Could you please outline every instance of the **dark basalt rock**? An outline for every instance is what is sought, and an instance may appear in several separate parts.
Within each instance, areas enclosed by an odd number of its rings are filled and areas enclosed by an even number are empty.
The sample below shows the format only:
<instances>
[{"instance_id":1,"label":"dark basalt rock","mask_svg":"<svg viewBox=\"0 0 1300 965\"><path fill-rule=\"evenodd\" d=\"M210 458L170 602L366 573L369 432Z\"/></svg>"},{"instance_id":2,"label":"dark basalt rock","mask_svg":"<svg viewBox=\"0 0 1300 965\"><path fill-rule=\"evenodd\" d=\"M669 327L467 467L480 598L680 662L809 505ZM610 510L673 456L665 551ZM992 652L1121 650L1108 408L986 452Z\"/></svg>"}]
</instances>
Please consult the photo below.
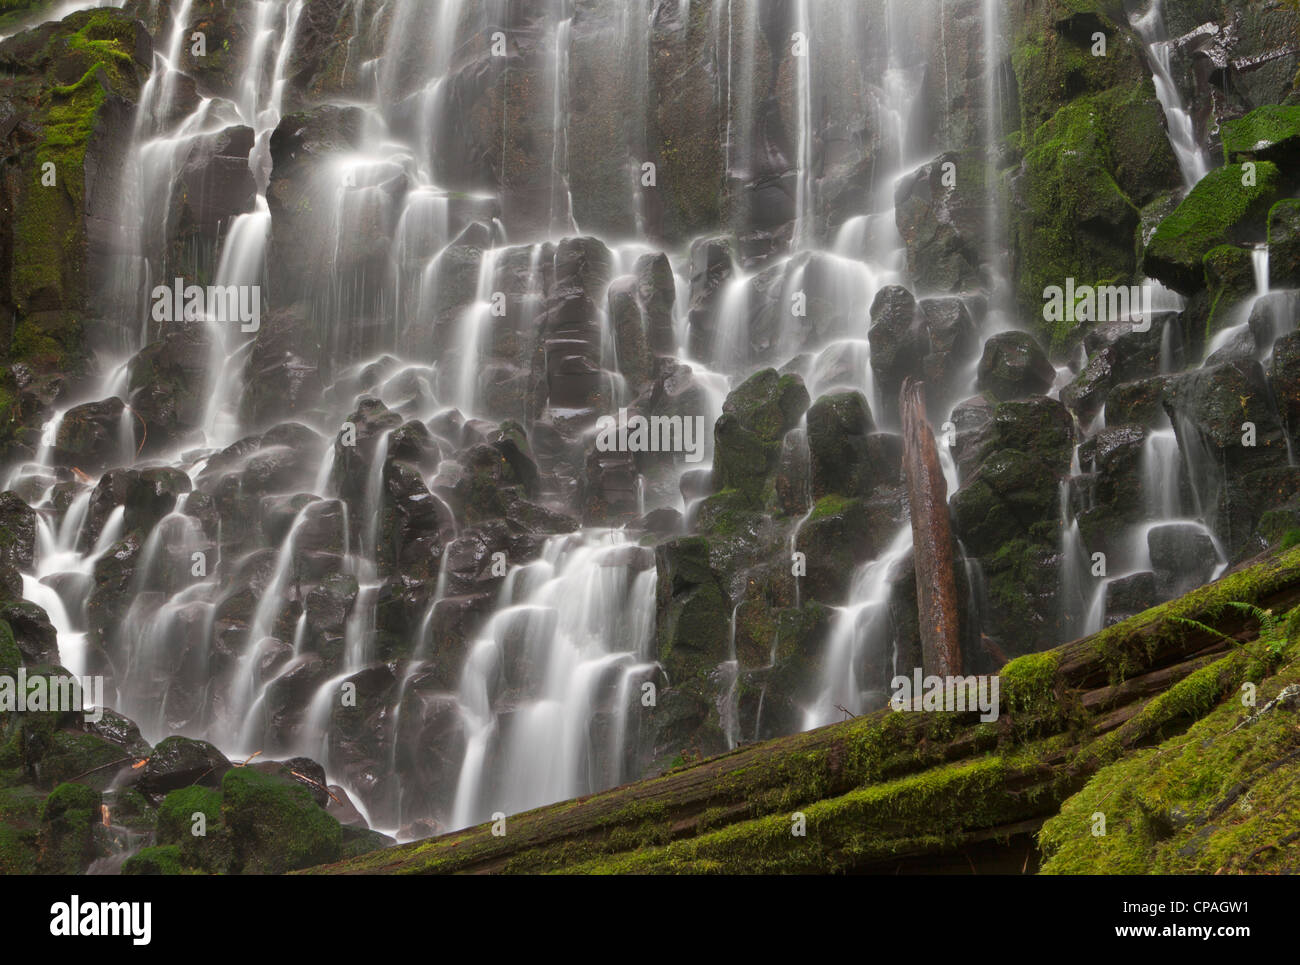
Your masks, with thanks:
<instances>
[{"instance_id":1,"label":"dark basalt rock","mask_svg":"<svg viewBox=\"0 0 1300 965\"><path fill-rule=\"evenodd\" d=\"M1158 584L1166 597L1176 596L1208 581L1219 564L1212 538L1198 524L1172 523L1153 527L1147 535L1148 548Z\"/></svg>"},{"instance_id":2,"label":"dark basalt rock","mask_svg":"<svg viewBox=\"0 0 1300 965\"><path fill-rule=\"evenodd\" d=\"M866 399L861 393L843 393L819 398L807 412L807 438L811 469L812 498L818 499L832 492L850 496L867 494L873 487L879 467L872 462L868 437L875 428Z\"/></svg>"},{"instance_id":3,"label":"dark basalt rock","mask_svg":"<svg viewBox=\"0 0 1300 965\"><path fill-rule=\"evenodd\" d=\"M119 461L128 459L136 444L134 428L123 424L124 404L118 397L101 401L83 404L68 411L60 422L54 438L53 457L56 465L73 467L86 474L95 474L103 471Z\"/></svg>"},{"instance_id":4,"label":"dark basalt rock","mask_svg":"<svg viewBox=\"0 0 1300 965\"><path fill-rule=\"evenodd\" d=\"M17 599L0 602L0 618L8 623L24 663L29 666L56 665L59 661L56 631L44 609L35 603Z\"/></svg>"},{"instance_id":5,"label":"dark basalt rock","mask_svg":"<svg viewBox=\"0 0 1300 965\"><path fill-rule=\"evenodd\" d=\"M168 737L158 744L141 772L137 785L138 789L147 796L160 799L172 790L195 785L215 788L221 786L223 776L233 765L216 747L206 742L182 737Z\"/></svg>"},{"instance_id":6,"label":"dark basalt rock","mask_svg":"<svg viewBox=\"0 0 1300 965\"><path fill-rule=\"evenodd\" d=\"M36 543L36 513L14 491L0 492L0 564L25 571L30 570L34 562Z\"/></svg>"},{"instance_id":7,"label":"dark basalt rock","mask_svg":"<svg viewBox=\"0 0 1300 965\"><path fill-rule=\"evenodd\" d=\"M773 369L767 369L752 376L728 396L714 431L715 457L713 471L714 482L722 489L736 489L749 503L761 505L765 491L778 464L783 437L799 423L810 402L807 391L798 375L780 375Z\"/></svg>"},{"instance_id":8,"label":"dark basalt rock","mask_svg":"<svg viewBox=\"0 0 1300 965\"><path fill-rule=\"evenodd\" d=\"M202 427L209 396L207 389L212 360L212 338L204 322L178 322L167 327L161 338L138 353L130 364L130 407L143 422L142 443L144 453L156 453L188 440Z\"/></svg>"},{"instance_id":9,"label":"dark basalt rock","mask_svg":"<svg viewBox=\"0 0 1300 965\"><path fill-rule=\"evenodd\" d=\"M871 364L879 383L879 391L888 416L896 417L898 393L906 377L922 378L923 372L922 362L930 350L929 338L914 297L907 289L895 285L884 288L875 296L870 313L872 324L868 334L871 347Z\"/></svg>"},{"instance_id":10,"label":"dark basalt rock","mask_svg":"<svg viewBox=\"0 0 1300 965\"><path fill-rule=\"evenodd\" d=\"M322 387L317 365L308 359L315 355L314 331L302 307L294 307L270 311L263 318L244 367L245 392L241 399L240 415L245 424L256 427L287 418L299 418L313 411L321 401Z\"/></svg>"},{"instance_id":11,"label":"dark basalt rock","mask_svg":"<svg viewBox=\"0 0 1300 965\"><path fill-rule=\"evenodd\" d=\"M1000 401L1023 398L1027 396L1046 393L1054 384L1056 377L1055 369L1033 337L1023 332L1003 332L991 337L985 344L978 370L978 387Z\"/></svg>"}]
</instances>

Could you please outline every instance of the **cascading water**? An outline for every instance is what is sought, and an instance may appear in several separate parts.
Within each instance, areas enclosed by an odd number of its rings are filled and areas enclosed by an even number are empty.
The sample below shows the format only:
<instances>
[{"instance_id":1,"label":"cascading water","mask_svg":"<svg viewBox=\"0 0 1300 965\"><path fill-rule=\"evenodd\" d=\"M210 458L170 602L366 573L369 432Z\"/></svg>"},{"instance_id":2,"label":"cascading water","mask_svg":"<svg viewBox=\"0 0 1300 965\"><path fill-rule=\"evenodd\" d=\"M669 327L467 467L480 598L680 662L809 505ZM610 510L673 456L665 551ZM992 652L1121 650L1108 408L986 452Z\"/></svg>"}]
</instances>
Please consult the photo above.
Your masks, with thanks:
<instances>
[{"instance_id":1,"label":"cascading water","mask_svg":"<svg viewBox=\"0 0 1300 965\"><path fill-rule=\"evenodd\" d=\"M1165 113L1170 141L1183 176L1185 188L1189 190L1204 177L1210 168L1206 154L1197 137L1193 117L1186 107L1173 73L1172 64L1173 45L1168 36L1164 20L1164 0L1150 0L1145 12L1131 16L1132 25L1146 46L1158 99Z\"/></svg>"},{"instance_id":2,"label":"cascading water","mask_svg":"<svg viewBox=\"0 0 1300 965\"><path fill-rule=\"evenodd\" d=\"M230 89L196 83L186 45L195 3L176 0L143 88L126 164L112 303L118 338L86 400L138 398L139 358L167 339L193 335L203 377L192 425L161 443L137 432L146 398L114 415L115 452L102 461L134 475L86 481L61 455L56 439L76 400L60 400L31 464L16 469L8 485L36 496L38 548L23 594L48 612L69 670L110 672L116 705L154 742L173 732L209 739L233 757L307 755L381 828L459 827L625 782L692 750L683 736L645 737L662 690L719 752L779 730L817 727L884 706L893 674L910 672L894 608L912 557L911 521L870 504L872 545L829 576L784 568L827 537L819 526L843 507L814 485L813 436L827 427L796 416L754 451L779 450L780 470L759 511L719 512L714 432L730 390L766 367L802 377L812 399L860 391L871 411L851 432L872 467L896 462L897 388L882 367L870 309L885 288L911 282L900 190L941 153L933 100L958 97L946 54L953 4L885 0L881 19L853 2L706 0L611 5L550 0L521 22L516 4L412 0L350 5L346 63L311 92L297 91L300 45L320 29L306 0L254 0ZM1076 497L1086 483L1077 456L1059 490L1062 635L1100 628L1114 582L1160 569L1164 546L1213 544L1215 573L1227 562L1211 520L1222 470L1181 423L1142 437L1143 511L1109 577L1093 583ZM919 290L914 324L949 313L970 346L1009 326L1004 235L992 176L977 240L979 290ZM148 293L187 270L218 287L265 288L260 333L208 315L164 322L151 316ZM698 463L664 452L608 453L595 444L600 418L620 411L702 420L708 434ZM1006 60L1002 3L979 4L973 44L985 58L972 129L993 167L1002 153ZM1133 25L1147 45L1187 188L1205 172L1156 1ZM248 183L208 236L177 257L178 209L190 202L192 173L232 149ZM704 516L723 536L764 541L783 571L764 590L702 574L725 552L684 539ZM778 686L789 622L828 613L816 665L795 701ZM717 209L662 198L684 161L716 148ZM669 121L709 107L718 144L655 142ZM1181 364L1180 296L1161 288L1162 372ZM974 394L975 360L926 374L950 402ZM90 588L125 557L135 564L108 620ZM165 507L113 504L114 485L178 490ZM662 643L674 631L701 650L674 679ZM966 480L946 428L939 454L950 495ZM988 594L978 562L961 550L973 615ZM1261 286L1235 330L1271 297L1266 248L1254 253ZM707 77L708 97L671 101L669 88ZM752 617L768 603L796 614L788 623ZM618 109L593 120L598 94ZM1105 427L1104 409L1084 429L1092 438Z\"/></svg>"}]
</instances>

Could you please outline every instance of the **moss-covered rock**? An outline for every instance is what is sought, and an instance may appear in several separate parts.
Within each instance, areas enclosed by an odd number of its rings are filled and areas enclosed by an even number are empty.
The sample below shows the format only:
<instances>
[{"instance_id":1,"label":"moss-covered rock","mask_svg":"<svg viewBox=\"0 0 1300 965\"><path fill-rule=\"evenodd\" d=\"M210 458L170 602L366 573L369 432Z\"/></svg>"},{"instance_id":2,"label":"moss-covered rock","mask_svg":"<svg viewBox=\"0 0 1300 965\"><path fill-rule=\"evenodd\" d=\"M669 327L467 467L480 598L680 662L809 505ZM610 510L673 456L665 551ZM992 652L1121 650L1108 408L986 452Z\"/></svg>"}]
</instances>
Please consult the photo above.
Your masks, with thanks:
<instances>
[{"instance_id":1,"label":"moss-covered rock","mask_svg":"<svg viewBox=\"0 0 1300 965\"><path fill-rule=\"evenodd\" d=\"M65 783L55 788L44 801L40 814L39 863L42 872L48 874L77 874L83 872L98 854L94 828L101 823L101 793L81 784Z\"/></svg>"},{"instance_id":2,"label":"moss-covered rock","mask_svg":"<svg viewBox=\"0 0 1300 965\"><path fill-rule=\"evenodd\" d=\"M877 557L886 549L905 520L902 502L895 493L877 499L847 498L833 494L821 498L799 530L795 546L805 555L807 572L801 584L803 595L832 604L843 603L857 566Z\"/></svg>"},{"instance_id":3,"label":"moss-covered rock","mask_svg":"<svg viewBox=\"0 0 1300 965\"><path fill-rule=\"evenodd\" d=\"M134 98L151 59L149 37L133 16L111 7L83 12L0 42L1 96L23 104L25 123L5 127L5 154L15 158L22 177L6 178L0 196L12 220L12 245L6 245L0 274L5 280L4 306L14 317L6 359L22 363L35 378L54 371L65 377L82 372L88 355L81 321L92 308L92 274L88 260L88 218L111 220L110 202L117 170L112 158L130 132L128 101ZM17 395L0 392L0 436L6 437L43 415L41 402L19 408Z\"/></svg>"},{"instance_id":4,"label":"moss-covered rock","mask_svg":"<svg viewBox=\"0 0 1300 965\"><path fill-rule=\"evenodd\" d=\"M781 375L774 369L766 369L752 376L730 394L724 404L723 414L715 425L714 480L721 489L735 489L741 498L757 508L762 508L772 494L772 477L778 465L783 437L797 425L809 405L809 396L801 378L793 374Z\"/></svg>"},{"instance_id":5,"label":"moss-covered rock","mask_svg":"<svg viewBox=\"0 0 1300 965\"><path fill-rule=\"evenodd\" d=\"M1237 321L1237 309L1256 292L1252 255L1248 249L1237 245L1219 245L1207 252L1203 260L1205 284L1210 300L1210 309L1203 338L1208 341L1214 334Z\"/></svg>"},{"instance_id":6,"label":"moss-covered rock","mask_svg":"<svg viewBox=\"0 0 1300 965\"><path fill-rule=\"evenodd\" d=\"M232 768L222 780L221 819L233 838L233 869L243 873L280 873L338 859L343 844L340 824L316 804L307 788L246 768Z\"/></svg>"},{"instance_id":7,"label":"moss-covered rock","mask_svg":"<svg viewBox=\"0 0 1300 965\"><path fill-rule=\"evenodd\" d=\"M1002 332L988 339L978 366L977 385L996 400L1006 401L1044 393L1054 384L1056 372L1049 359L1031 335L1023 332Z\"/></svg>"},{"instance_id":8,"label":"moss-covered rock","mask_svg":"<svg viewBox=\"0 0 1300 965\"><path fill-rule=\"evenodd\" d=\"M1042 542L1049 542L1055 531L1058 501L1058 475L1033 455L1002 450L990 456L951 499L956 533L969 552L979 555L992 554L1009 542L1026 536Z\"/></svg>"},{"instance_id":9,"label":"moss-covered rock","mask_svg":"<svg viewBox=\"0 0 1300 965\"><path fill-rule=\"evenodd\" d=\"M1012 185L1013 199L1010 229L1019 305L1026 318L1033 318L1053 352L1064 350L1081 336L1074 321L1045 321L1043 311L1045 290L1073 278L1077 284L1130 284L1137 266L1133 247L1141 209L1178 181L1177 167L1163 129L1163 118L1150 81L1143 77L1124 86L1072 99L1039 126L1025 127L1025 157ZM1088 54L1087 61L1111 61L1111 57L1095 58ZM1031 103L1026 90L1022 90L1022 103ZM1033 48L1030 39L1022 51Z\"/></svg>"},{"instance_id":10,"label":"moss-covered rock","mask_svg":"<svg viewBox=\"0 0 1300 965\"><path fill-rule=\"evenodd\" d=\"M173 790L198 785L211 788L220 787L223 775L232 767L229 761L213 744L174 735L163 740L154 749L141 773L138 785L142 792L156 798L164 797Z\"/></svg>"},{"instance_id":11,"label":"moss-covered rock","mask_svg":"<svg viewBox=\"0 0 1300 965\"><path fill-rule=\"evenodd\" d=\"M180 846L174 845L160 845L146 848L126 860L122 867L122 874L130 876L171 876L189 873L182 859Z\"/></svg>"},{"instance_id":12,"label":"moss-covered rock","mask_svg":"<svg viewBox=\"0 0 1300 965\"><path fill-rule=\"evenodd\" d=\"M1140 425L1148 429L1167 428L1167 416L1161 403L1167 380L1163 375L1151 378L1124 383L1113 388L1108 394L1106 402L1107 420L1116 424Z\"/></svg>"},{"instance_id":13,"label":"moss-covered rock","mask_svg":"<svg viewBox=\"0 0 1300 965\"><path fill-rule=\"evenodd\" d=\"M1176 210L1158 226L1146 249L1142 267L1148 275L1185 294L1193 293L1202 283L1205 256L1215 247L1230 242L1263 240L1266 215L1282 190L1282 176L1277 166L1269 162L1258 162L1251 171L1241 164L1228 165L1211 172L1197 184Z\"/></svg>"},{"instance_id":14,"label":"moss-covered rock","mask_svg":"<svg viewBox=\"0 0 1300 965\"><path fill-rule=\"evenodd\" d=\"M819 398L807 412L807 434L813 499L818 499L832 492L847 495L865 494L872 488L874 466L871 461L869 435L875 427L866 399L860 392L845 392Z\"/></svg>"},{"instance_id":15,"label":"moss-covered rock","mask_svg":"<svg viewBox=\"0 0 1300 965\"><path fill-rule=\"evenodd\" d=\"M213 873L222 873L230 869L233 858L231 836L222 823L222 795L209 787L193 786L171 791L158 807L155 839L159 845L174 848L177 860L186 867ZM195 830L204 832L196 835Z\"/></svg>"},{"instance_id":16,"label":"moss-covered rock","mask_svg":"<svg viewBox=\"0 0 1300 965\"><path fill-rule=\"evenodd\" d=\"M27 784L11 787L0 786L0 875L38 874L40 853L39 844L40 814L45 795Z\"/></svg>"},{"instance_id":17,"label":"moss-covered rock","mask_svg":"<svg viewBox=\"0 0 1300 965\"><path fill-rule=\"evenodd\" d=\"M1271 162L1285 169L1293 169L1300 164L1300 105L1269 104L1258 108L1243 117L1226 122L1220 127L1225 163L1238 164L1250 160Z\"/></svg>"}]
</instances>

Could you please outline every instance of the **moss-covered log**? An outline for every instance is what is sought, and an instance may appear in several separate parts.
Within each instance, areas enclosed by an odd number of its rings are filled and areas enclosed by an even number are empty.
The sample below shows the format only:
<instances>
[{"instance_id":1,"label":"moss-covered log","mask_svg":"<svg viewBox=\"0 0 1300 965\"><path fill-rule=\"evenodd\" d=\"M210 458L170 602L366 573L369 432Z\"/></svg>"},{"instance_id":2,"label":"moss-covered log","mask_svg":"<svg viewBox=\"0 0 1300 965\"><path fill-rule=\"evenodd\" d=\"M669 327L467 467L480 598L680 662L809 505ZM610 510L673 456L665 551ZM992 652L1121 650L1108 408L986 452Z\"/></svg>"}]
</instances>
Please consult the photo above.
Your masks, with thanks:
<instances>
[{"instance_id":1,"label":"moss-covered log","mask_svg":"<svg viewBox=\"0 0 1300 965\"><path fill-rule=\"evenodd\" d=\"M1043 856L1036 833L1049 818L1054 820L1042 837L1049 859L1066 870L1090 870L1088 846L1069 837L1082 834L1075 795L1102 796L1096 781L1135 756L1168 753L1172 762L1189 726L1229 728L1248 712L1232 699L1246 681L1257 685L1261 706L1300 676L1300 618L1283 622L1280 615L1300 605L1300 548L1254 562L1195 592L1084 639L1012 661L1001 670L1001 714L996 722L980 722L974 713L881 713L735 751L649 780L512 816L499 836L483 825L314 870L327 873L649 872L770 872L962 870L1017 872L1037 869ZM1265 871L1294 858L1282 843L1271 849L1256 844L1233 852L1234 868ZM1221 774L1209 768L1199 778L1205 795L1218 794ZM1273 745L1256 748L1251 760L1283 758L1290 752ZM1157 859L1140 849L1124 858L1129 869ZM1217 842L1208 841L1218 861L1226 861Z\"/></svg>"}]
</instances>

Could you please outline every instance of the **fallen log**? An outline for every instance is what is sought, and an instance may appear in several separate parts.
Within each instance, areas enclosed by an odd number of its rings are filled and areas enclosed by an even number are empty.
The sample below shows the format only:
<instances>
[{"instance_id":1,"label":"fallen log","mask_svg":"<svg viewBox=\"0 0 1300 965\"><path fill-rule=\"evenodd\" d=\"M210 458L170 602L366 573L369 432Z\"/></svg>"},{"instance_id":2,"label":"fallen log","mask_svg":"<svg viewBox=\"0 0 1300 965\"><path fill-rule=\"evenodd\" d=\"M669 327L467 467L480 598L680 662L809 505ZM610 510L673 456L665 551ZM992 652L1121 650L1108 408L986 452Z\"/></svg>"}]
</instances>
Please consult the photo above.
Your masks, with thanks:
<instances>
[{"instance_id":1,"label":"fallen log","mask_svg":"<svg viewBox=\"0 0 1300 965\"><path fill-rule=\"evenodd\" d=\"M502 837L486 824L308 871L312 873L672 872L685 871L766 872L937 870L960 867L966 859L988 871L1038 867L1033 832L1108 763L1181 733L1234 693L1258 656L1240 646L1259 633L1247 613L1229 603L1247 603L1278 614L1300 603L1300 548L1227 575L1216 583L1091 636L1047 652L1019 658L1002 668L1000 718L981 723L976 713L881 712L815 730L752 745L646 780L509 817ZM805 837L792 833L801 814L806 825Z\"/></svg>"}]
</instances>

